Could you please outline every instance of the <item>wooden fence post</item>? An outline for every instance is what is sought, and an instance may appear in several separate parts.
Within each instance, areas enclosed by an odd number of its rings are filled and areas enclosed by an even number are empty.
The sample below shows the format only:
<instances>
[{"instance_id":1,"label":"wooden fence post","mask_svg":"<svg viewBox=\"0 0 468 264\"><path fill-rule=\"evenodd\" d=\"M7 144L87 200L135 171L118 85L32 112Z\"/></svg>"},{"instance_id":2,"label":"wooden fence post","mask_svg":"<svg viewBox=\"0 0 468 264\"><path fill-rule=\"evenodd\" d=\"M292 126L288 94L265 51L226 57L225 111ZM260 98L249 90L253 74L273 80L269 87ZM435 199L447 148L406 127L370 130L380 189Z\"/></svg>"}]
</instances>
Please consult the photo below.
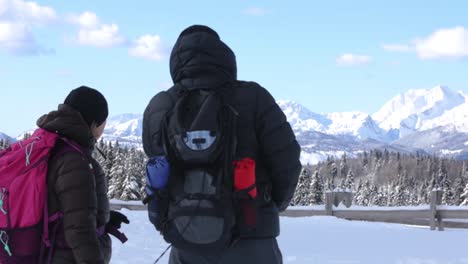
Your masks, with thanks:
<instances>
[{"instance_id":1,"label":"wooden fence post","mask_svg":"<svg viewBox=\"0 0 468 264\"><path fill-rule=\"evenodd\" d=\"M444 229L443 221L442 219L442 215L438 212L437 211L436 216L437 216L438 228L439 231L443 231ZM437 191L437 194L436 205L441 205L442 203L442 198L443 192L440 190Z\"/></svg>"},{"instance_id":2,"label":"wooden fence post","mask_svg":"<svg viewBox=\"0 0 468 264\"><path fill-rule=\"evenodd\" d=\"M442 191L438 190L434 190L431 192L430 203L430 213L429 217L430 229L435 231L436 227L436 219L439 232L444 230L443 223L441 215L437 212L437 205L441 205Z\"/></svg>"},{"instance_id":3,"label":"wooden fence post","mask_svg":"<svg viewBox=\"0 0 468 264\"><path fill-rule=\"evenodd\" d=\"M333 215L333 211L334 193L331 191L325 193L325 207L326 215L332 216Z\"/></svg>"}]
</instances>

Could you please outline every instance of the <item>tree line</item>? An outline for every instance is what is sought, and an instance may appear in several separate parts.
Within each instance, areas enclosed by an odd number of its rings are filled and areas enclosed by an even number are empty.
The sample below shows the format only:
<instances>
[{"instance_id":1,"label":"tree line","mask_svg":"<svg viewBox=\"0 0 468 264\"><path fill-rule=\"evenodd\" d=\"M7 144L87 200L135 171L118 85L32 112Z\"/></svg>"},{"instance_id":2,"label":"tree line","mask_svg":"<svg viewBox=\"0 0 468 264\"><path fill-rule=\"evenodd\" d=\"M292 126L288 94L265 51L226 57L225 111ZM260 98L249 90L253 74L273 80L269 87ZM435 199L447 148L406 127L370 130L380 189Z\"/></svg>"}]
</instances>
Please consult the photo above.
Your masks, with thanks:
<instances>
[{"instance_id":1,"label":"tree line","mask_svg":"<svg viewBox=\"0 0 468 264\"><path fill-rule=\"evenodd\" d=\"M415 206L429 203L431 190L442 190L442 204L449 205L468 205L468 161L426 155L419 152L412 154L406 154L384 150L371 150L373 151L360 153L354 157L343 156L339 158L329 157L324 161L317 164L304 166L300 176L298 186L292 202L293 205L315 205L324 203L324 193L328 191L349 191L354 193L353 204L364 206Z\"/></svg>"},{"instance_id":2,"label":"tree line","mask_svg":"<svg viewBox=\"0 0 468 264\"><path fill-rule=\"evenodd\" d=\"M329 156L326 160L314 165L305 165L300 175L298 185L291 205L319 205L324 203L324 192L335 190L349 191L354 193L353 204L365 206L414 206L429 203L431 190L437 189L443 191L442 203L448 205L468 205L468 161L464 161L427 155L419 152L412 154L406 154L384 150L374 150L367 152L363 152L351 157L344 155L340 157ZM122 200L140 200L144 198L145 177L146 173L145 168L147 158L143 151L130 147L122 145L118 142L106 142L102 140L96 145L104 155L95 150L94 156L102 166L107 178L109 189L108 194L110 198ZM0 140L0 150L8 147L9 143L5 140Z\"/></svg>"}]
</instances>

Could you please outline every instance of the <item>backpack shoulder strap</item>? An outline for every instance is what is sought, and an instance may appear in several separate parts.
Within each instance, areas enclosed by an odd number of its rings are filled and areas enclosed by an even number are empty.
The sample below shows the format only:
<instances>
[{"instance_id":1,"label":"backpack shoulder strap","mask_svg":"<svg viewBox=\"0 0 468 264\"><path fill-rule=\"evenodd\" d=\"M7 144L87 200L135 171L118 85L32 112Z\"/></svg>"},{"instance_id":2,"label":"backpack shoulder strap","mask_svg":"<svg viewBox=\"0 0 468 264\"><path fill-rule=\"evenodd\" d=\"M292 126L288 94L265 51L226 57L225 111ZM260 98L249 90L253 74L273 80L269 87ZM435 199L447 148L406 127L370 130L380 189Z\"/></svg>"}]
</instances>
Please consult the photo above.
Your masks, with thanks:
<instances>
[{"instance_id":1,"label":"backpack shoulder strap","mask_svg":"<svg viewBox=\"0 0 468 264\"><path fill-rule=\"evenodd\" d=\"M72 141L64 137L58 138L54 147L51 151L51 153L49 161L61 156L66 153L71 152L77 152L88 160L89 160L88 156L80 146ZM50 238L49 228L49 224L58 220L63 216L63 212L57 212L49 217L48 204L47 199L44 206L43 221L43 242L47 248L51 247L55 239L55 231Z\"/></svg>"}]
</instances>

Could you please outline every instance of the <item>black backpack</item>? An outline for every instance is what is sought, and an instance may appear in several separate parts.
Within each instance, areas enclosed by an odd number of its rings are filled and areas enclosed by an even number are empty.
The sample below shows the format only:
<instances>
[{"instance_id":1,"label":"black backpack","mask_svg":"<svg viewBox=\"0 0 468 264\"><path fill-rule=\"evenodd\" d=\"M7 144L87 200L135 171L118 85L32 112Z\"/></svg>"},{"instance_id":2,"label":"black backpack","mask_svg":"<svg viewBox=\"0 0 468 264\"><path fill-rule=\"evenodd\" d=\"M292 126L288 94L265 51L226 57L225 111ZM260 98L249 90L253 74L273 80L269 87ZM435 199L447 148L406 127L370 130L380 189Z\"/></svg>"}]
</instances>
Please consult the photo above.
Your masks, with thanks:
<instances>
[{"instance_id":1,"label":"black backpack","mask_svg":"<svg viewBox=\"0 0 468 264\"><path fill-rule=\"evenodd\" d=\"M162 234L167 242L180 249L211 253L225 249L233 244L239 234L237 222L238 216L238 201L239 193L234 192L234 182L233 175L237 141L236 134L238 113L228 102L230 87L212 89L196 88L188 89L176 86L177 96L173 109L167 113L161 124L161 134L163 146L170 170L167 187L156 192L157 211L152 214L158 218L151 220ZM149 207L151 217L151 201ZM252 189L246 189L245 193Z\"/></svg>"}]
</instances>

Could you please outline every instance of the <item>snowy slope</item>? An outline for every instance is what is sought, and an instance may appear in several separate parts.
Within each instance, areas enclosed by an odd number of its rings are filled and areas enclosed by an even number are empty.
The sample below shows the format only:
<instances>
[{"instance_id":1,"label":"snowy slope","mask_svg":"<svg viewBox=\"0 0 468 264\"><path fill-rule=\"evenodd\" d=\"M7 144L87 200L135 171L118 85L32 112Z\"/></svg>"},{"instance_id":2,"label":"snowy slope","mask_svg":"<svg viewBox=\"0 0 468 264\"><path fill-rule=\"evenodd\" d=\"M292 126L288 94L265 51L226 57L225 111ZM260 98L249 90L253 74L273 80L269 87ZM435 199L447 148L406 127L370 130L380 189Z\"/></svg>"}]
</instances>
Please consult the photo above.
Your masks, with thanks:
<instances>
[{"instance_id":1,"label":"snowy slope","mask_svg":"<svg viewBox=\"0 0 468 264\"><path fill-rule=\"evenodd\" d=\"M106 127L103 136L104 140L111 141L118 141L122 143L132 143L137 145L141 145L142 127L142 122L143 116L140 114L123 114L115 116L108 119Z\"/></svg>"},{"instance_id":2,"label":"snowy slope","mask_svg":"<svg viewBox=\"0 0 468 264\"><path fill-rule=\"evenodd\" d=\"M280 107L286 116L292 127L296 133L300 133L306 131L325 131L332 121L325 116L315 113L311 111L305 107L293 101L284 101L282 100L277 102Z\"/></svg>"},{"instance_id":3,"label":"snowy slope","mask_svg":"<svg viewBox=\"0 0 468 264\"><path fill-rule=\"evenodd\" d=\"M329 134L336 135L351 135L356 137L360 139L375 139L383 141L388 141L388 137L386 131L380 128L377 124L371 117L369 114L361 112L337 112L326 115L332 121L328 128L325 132Z\"/></svg>"},{"instance_id":4,"label":"snowy slope","mask_svg":"<svg viewBox=\"0 0 468 264\"><path fill-rule=\"evenodd\" d=\"M468 262L468 254L466 247L468 243L468 230L448 229L442 232L432 231L425 227L413 227L395 224L390 224L350 221L329 217L313 217L293 218L281 217L281 234L278 240L281 249L284 263L299 264L428 264L462 264ZM113 251L112 264L145 264L152 263L163 252L167 245L147 219L147 211L129 211L125 209L121 211L130 219L131 225L123 225L123 230L129 238L128 242L122 245L119 241L113 239ZM168 263L169 252L158 262L160 263Z\"/></svg>"},{"instance_id":5,"label":"snowy slope","mask_svg":"<svg viewBox=\"0 0 468 264\"><path fill-rule=\"evenodd\" d=\"M368 114L361 112L337 112L326 114L318 114L311 111L299 104L293 101L278 101L278 104L285 114L296 134L299 135L304 132L311 131L316 131L332 135L348 135L356 137L360 139L366 139L368 138L387 141L387 133L376 124L372 118Z\"/></svg>"},{"instance_id":6,"label":"snowy slope","mask_svg":"<svg viewBox=\"0 0 468 264\"><path fill-rule=\"evenodd\" d=\"M453 156L457 158L463 158L468 157L468 133L458 132L454 126L442 126L427 130L426 130L408 135L394 142L394 144L404 145L404 146L423 149L430 153L434 153L438 155L446 155Z\"/></svg>"},{"instance_id":7,"label":"snowy slope","mask_svg":"<svg viewBox=\"0 0 468 264\"><path fill-rule=\"evenodd\" d=\"M455 128L459 132L468 132L468 96L465 96L465 102L445 112L441 115L426 122L421 126L420 130L426 130L434 128L438 126L451 126Z\"/></svg>"},{"instance_id":8,"label":"snowy slope","mask_svg":"<svg viewBox=\"0 0 468 264\"><path fill-rule=\"evenodd\" d=\"M410 90L404 93L398 95L385 104L379 111L372 115L373 119L378 123L380 127L386 130L395 129L402 129L401 133L403 136L413 131L427 129L432 127L426 123L442 116L451 110L467 102L464 94L452 91L447 86L437 86L431 89ZM464 122L460 120L458 116L451 116L456 119L447 119L447 123Z\"/></svg>"},{"instance_id":9,"label":"snowy slope","mask_svg":"<svg viewBox=\"0 0 468 264\"><path fill-rule=\"evenodd\" d=\"M2 132L0 132L0 140L6 140L10 142L14 140L14 139Z\"/></svg>"}]
</instances>

